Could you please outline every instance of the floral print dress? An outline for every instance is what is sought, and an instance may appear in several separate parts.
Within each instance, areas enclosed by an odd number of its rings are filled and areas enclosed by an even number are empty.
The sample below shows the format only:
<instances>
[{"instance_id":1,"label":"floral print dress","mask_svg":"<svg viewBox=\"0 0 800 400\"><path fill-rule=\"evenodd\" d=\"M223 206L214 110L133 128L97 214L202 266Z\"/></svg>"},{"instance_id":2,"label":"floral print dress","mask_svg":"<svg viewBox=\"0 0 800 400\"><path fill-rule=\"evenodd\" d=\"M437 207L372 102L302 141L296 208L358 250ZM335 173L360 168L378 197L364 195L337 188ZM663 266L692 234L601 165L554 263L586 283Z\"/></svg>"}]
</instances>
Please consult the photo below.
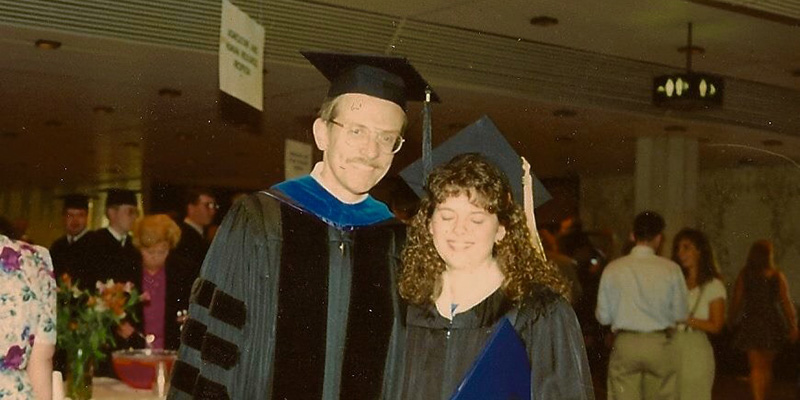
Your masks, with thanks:
<instances>
[{"instance_id":1,"label":"floral print dress","mask_svg":"<svg viewBox=\"0 0 800 400\"><path fill-rule=\"evenodd\" d=\"M45 248L11 240L0 234L0 399L32 399L33 395L29 379L25 370L35 341L54 345L56 341L56 288L51 259L49 253Z\"/></svg>"}]
</instances>

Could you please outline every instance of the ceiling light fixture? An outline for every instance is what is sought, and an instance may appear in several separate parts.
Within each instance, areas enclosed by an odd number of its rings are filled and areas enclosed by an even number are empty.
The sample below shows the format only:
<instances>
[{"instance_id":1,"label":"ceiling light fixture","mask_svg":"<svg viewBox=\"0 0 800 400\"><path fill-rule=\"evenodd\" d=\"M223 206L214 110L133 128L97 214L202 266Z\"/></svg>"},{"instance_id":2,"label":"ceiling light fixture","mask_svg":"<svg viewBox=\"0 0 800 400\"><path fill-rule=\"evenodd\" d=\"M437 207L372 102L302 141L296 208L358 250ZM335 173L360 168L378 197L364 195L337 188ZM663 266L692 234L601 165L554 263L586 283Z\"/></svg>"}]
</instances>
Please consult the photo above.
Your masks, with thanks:
<instances>
[{"instance_id":1,"label":"ceiling light fixture","mask_svg":"<svg viewBox=\"0 0 800 400\"><path fill-rule=\"evenodd\" d=\"M183 94L180 90L172 88L163 88L158 91L159 96L164 97L175 98L179 97Z\"/></svg>"},{"instance_id":2,"label":"ceiling light fixture","mask_svg":"<svg viewBox=\"0 0 800 400\"><path fill-rule=\"evenodd\" d=\"M52 40L40 39L35 42L35 47L42 50L55 50L61 47L61 42L56 41Z\"/></svg>"},{"instance_id":3,"label":"ceiling light fixture","mask_svg":"<svg viewBox=\"0 0 800 400\"><path fill-rule=\"evenodd\" d=\"M659 76L654 78L652 96L654 105L662 107L685 110L714 107L722 105L724 85L723 77L707 74L693 72L691 68L692 64L692 57L693 53L703 54L706 50L692 44L692 24L690 21L688 28L687 45L679 48L678 51L686 54L686 72Z\"/></svg>"},{"instance_id":4,"label":"ceiling light fixture","mask_svg":"<svg viewBox=\"0 0 800 400\"><path fill-rule=\"evenodd\" d=\"M556 25L559 23L558 19L553 17L547 16L535 16L530 19L530 24L534 26L541 27L548 27Z\"/></svg>"}]
</instances>

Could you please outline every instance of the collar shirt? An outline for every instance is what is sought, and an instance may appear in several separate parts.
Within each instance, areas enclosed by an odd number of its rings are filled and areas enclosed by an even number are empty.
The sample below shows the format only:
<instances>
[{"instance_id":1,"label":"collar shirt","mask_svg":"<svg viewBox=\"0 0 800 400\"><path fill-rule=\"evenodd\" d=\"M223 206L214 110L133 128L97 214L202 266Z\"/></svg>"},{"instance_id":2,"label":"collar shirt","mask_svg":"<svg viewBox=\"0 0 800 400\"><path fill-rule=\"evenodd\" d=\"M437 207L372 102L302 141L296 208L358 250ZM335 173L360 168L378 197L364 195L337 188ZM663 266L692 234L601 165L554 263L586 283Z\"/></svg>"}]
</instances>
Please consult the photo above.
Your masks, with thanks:
<instances>
[{"instance_id":1,"label":"collar shirt","mask_svg":"<svg viewBox=\"0 0 800 400\"><path fill-rule=\"evenodd\" d=\"M109 226L110 227L107 227L108 230L115 239L119 242L120 242L121 246L124 246L127 239L127 233L119 233Z\"/></svg>"},{"instance_id":2,"label":"collar shirt","mask_svg":"<svg viewBox=\"0 0 800 400\"><path fill-rule=\"evenodd\" d=\"M687 289L683 275L679 266L670 260L656 255L653 249L647 246L637 245L630 254L612 262L604 269L600 282L596 313L597 320L604 325L611 325L612 331L625 330L643 332L652 332L675 326L677 322L685 320L688 314L687 297Z\"/></svg>"},{"instance_id":3,"label":"collar shirt","mask_svg":"<svg viewBox=\"0 0 800 400\"><path fill-rule=\"evenodd\" d=\"M85 236L89 231L88 227L76 235L66 235L69 244L73 244Z\"/></svg>"}]
</instances>

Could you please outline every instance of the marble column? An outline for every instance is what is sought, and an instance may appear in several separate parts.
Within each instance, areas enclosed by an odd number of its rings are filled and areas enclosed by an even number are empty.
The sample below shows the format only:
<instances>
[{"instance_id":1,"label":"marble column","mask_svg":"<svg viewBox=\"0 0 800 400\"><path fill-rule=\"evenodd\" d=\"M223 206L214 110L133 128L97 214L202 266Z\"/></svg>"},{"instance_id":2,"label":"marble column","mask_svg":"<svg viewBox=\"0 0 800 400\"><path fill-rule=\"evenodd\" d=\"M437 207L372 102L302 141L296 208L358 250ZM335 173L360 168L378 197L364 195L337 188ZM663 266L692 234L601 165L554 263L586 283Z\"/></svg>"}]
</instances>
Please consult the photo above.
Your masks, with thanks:
<instances>
[{"instance_id":1,"label":"marble column","mask_svg":"<svg viewBox=\"0 0 800 400\"><path fill-rule=\"evenodd\" d=\"M637 138L635 177L634 175L634 194L635 214L647 210L652 210L661 214L666 222L665 241L662 255L669 256L671 239L682 227L696 227L698 167L698 146L697 139L678 136L653 136Z\"/></svg>"}]
</instances>

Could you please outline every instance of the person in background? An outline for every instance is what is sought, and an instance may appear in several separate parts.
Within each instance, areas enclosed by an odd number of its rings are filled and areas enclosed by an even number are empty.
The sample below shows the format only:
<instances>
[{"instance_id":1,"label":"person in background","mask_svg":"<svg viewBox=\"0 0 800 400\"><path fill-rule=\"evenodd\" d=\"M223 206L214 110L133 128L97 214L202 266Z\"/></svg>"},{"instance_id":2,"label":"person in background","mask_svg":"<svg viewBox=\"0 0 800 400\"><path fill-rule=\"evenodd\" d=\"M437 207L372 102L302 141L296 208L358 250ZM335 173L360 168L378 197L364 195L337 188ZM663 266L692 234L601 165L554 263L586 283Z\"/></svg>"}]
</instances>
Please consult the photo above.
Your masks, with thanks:
<instances>
[{"instance_id":1,"label":"person in background","mask_svg":"<svg viewBox=\"0 0 800 400\"><path fill-rule=\"evenodd\" d=\"M577 269L578 268L577 261L559 251L556 237L546 229L539 229L538 231L547 260L554 262L559 267L560 271L569 284L570 288L570 298L573 305L577 304L581 299L583 292Z\"/></svg>"},{"instance_id":2,"label":"person in background","mask_svg":"<svg viewBox=\"0 0 800 400\"><path fill-rule=\"evenodd\" d=\"M686 300L688 295L684 278L680 266L668 259L657 255L662 245L665 222L658 213L646 211L635 216L632 235L636 243L629 255L613 260L604 270L601 277L598 294L596 317L601 325L610 325L615 335L613 348L610 356L607 383L609 399L618 400L677 399L677 373L679 360L674 350L674 331L677 324L686 320L687 310Z\"/></svg>"},{"instance_id":3,"label":"person in background","mask_svg":"<svg viewBox=\"0 0 800 400\"><path fill-rule=\"evenodd\" d=\"M177 224L166 214L157 214L143 217L136 222L133 228L133 244L140 253L141 259L139 280L134 282L144 298L137 330L151 339L150 347L156 349L177 350L180 344L180 329L185 319L191 287L194 277L192 264L173 250L181 237L181 231Z\"/></svg>"},{"instance_id":4,"label":"person in background","mask_svg":"<svg viewBox=\"0 0 800 400\"><path fill-rule=\"evenodd\" d=\"M50 255L47 249L11 239L5 235L7 232L0 232L0 296L3 300L0 305L0 398L52 400L52 366L56 340L56 287ZM0 229L11 224L0 220Z\"/></svg>"},{"instance_id":5,"label":"person in background","mask_svg":"<svg viewBox=\"0 0 800 400\"><path fill-rule=\"evenodd\" d=\"M711 400L715 374L715 362L713 349L707 335L720 333L725 323L726 290L709 241L705 234L695 229L685 228L676 234L673 240L672 259L682 267L688 290L687 302L689 309L689 314L685 323L679 326L681 360L678 374L679 398L684 399Z\"/></svg>"},{"instance_id":6,"label":"person in background","mask_svg":"<svg viewBox=\"0 0 800 400\"><path fill-rule=\"evenodd\" d=\"M49 249L53 262L56 278L65 273L69 274L73 281L78 281L80 286L93 285L89 280L86 262L88 243L88 220L89 200L88 196L77 194L63 196L63 206L62 213L64 224L65 235L53 242Z\"/></svg>"},{"instance_id":7,"label":"person in background","mask_svg":"<svg viewBox=\"0 0 800 400\"><path fill-rule=\"evenodd\" d=\"M402 254L403 269L399 279L400 294L409 304L406 319L407 330L402 393L398 399L446 399L452 395L483 348L495 324L510 313L516 314L514 326L526 347L531 367L532 397L536 399L590 399L594 397L588 364L578 321L565 296L570 291L554 264L546 262L533 245L523 209L514 202L508 180L502 172L480 155L472 153L458 156L431 173L419 211L410 223L406 247Z\"/></svg>"},{"instance_id":8,"label":"person in background","mask_svg":"<svg viewBox=\"0 0 800 400\"><path fill-rule=\"evenodd\" d=\"M753 400L762 400L768 398L773 375L772 366L777 353L788 343L798 341L798 325L795 310L789 296L789 289L785 275L775 267L773 244L768 240L759 240L753 243L749 251L746 263L737 277L730 312L731 318L734 322L734 346L747 353L750 370L750 386Z\"/></svg>"},{"instance_id":9,"label":"person in background","mask_svg":"<svg viewBox=\"0 0 800 400\"><path fill-rule=\"evenodd\" d=\"M109 189L107 195L105 206L106 217L108 218L108 226L91 232L87 238L87 259L89 266L89 274L90 282L86 282L89 288L93 288L96 281L105 281L112 278L115 282L132 282L139 278L135 269L139 253L134 249L129 232L139 214L137 197L134 191L123 189Z\"/></svg>"},{"instance_id":10,"label":"person in background","mask_svg":"<svg viewBox=\"0 0 800 400\"><path fill-rule=\"evenodd\" d=\"M195 276L199 275L199 271L209 247L210 241L206 239L205 231L213 222L219 206L213 194L210 190L202 188L192 188L188 190L185 199L185 217L182 221L178 222L181 232L180 240L173 251L181 255L192 263L195 267Z\"/></svg>"}]
</instances>

